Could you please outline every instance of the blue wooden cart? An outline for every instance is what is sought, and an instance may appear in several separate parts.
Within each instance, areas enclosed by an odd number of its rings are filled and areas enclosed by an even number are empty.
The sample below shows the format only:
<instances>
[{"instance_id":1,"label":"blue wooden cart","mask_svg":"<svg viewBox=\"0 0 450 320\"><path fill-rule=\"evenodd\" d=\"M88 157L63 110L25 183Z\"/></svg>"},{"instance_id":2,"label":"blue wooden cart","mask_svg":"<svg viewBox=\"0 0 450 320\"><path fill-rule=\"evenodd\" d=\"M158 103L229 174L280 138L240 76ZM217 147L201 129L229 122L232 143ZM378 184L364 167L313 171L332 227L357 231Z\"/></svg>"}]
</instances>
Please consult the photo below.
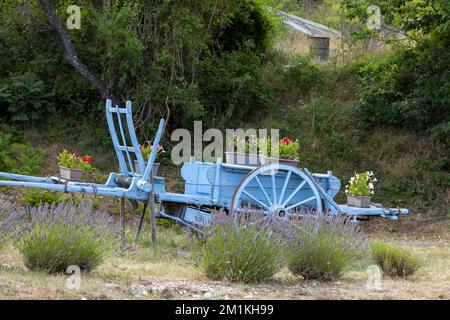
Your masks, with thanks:
<instances>
[{"instance_id":1,"label":"blue wooden cart","mask_svg":"<svg viewBox=\"0 0 450 320\"><path fill-rule=\"evenodd\" d=\"M120 198L145 202L143 214L145 214L145 208L149 202L152 210L156 211L159 216L175 220L186 226L197 228L209 223L211 210L221 208L235 212L245 208L252 208L283 217L296 214L305 210L330 214L348 214L355 219L362 216L377 216L396 220L399 214L408 214L408 209L394 208L388 209L376 204L366 208L360 208L335 203L334 198L340 189L341 183L330 171L324 174L310 172L305 168L301 169L289 166L273 164L256 167L223 163L220 158L214 163L197 162L193 158L181 168L181 173L185 183L185 190L183 194L167 192L164 178L151 174L156 155L156 147L152 150L148 163L145 163L140 150L133 123L131 102L127 102L126 108L114 107L109 99L106 104L106 114L109 129L119 164L120 172L111 174L105 184L98 184L67 181L58 177L36 177L7 173L0 173L0 177L9 180L0 180L0 186L8 186L34 188L63 192L79 193ZM161 119L153 144L158 145L164 130L164 120ZM137 160L141 174L134 171L134 160ZM143 215L138 230L142 223Z\"/></svg>"}]
</instances>

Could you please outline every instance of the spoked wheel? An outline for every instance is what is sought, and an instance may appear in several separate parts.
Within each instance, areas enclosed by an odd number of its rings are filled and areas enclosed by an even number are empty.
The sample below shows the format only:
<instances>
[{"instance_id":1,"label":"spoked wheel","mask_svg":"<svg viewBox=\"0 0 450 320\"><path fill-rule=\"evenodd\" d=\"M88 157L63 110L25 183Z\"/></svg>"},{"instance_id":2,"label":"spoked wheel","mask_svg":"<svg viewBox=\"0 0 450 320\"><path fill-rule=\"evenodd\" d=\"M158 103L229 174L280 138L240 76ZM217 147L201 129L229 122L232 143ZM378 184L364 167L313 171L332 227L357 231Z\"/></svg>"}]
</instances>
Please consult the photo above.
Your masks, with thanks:
<instances>
[{"instance_id":1,"label":"spoked wheel","mask_svg":"<svg viewBox=\"0 0 450 320\"><path fill-rule=\"evenodd\" d=\"M288 166L275 164L270 164L255 169L243 178L235 192L232 200L231 207L236 213L242 210L261 210L269 214L275 214L281 218L285 218L291 215L295 215L302 211L310 211L323 212L322 202L317 189L312 181L303 172L296 168Z\"/></svg>"}]
</instances>

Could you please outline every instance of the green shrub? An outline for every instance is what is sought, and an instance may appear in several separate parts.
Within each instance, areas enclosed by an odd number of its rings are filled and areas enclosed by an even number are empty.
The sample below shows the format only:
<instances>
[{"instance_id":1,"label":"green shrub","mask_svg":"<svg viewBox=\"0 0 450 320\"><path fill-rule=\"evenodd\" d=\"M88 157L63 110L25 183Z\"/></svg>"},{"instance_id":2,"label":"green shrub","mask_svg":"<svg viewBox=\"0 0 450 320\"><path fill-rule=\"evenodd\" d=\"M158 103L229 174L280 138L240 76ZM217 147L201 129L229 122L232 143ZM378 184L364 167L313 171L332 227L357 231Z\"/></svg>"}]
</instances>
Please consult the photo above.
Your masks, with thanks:
<instances>
[{"instance_id":1,"label":"green shrub","mask_svg":"<svg viewBox=\"0 0 450 320\"><path fill-rule=\"evenodd\" d=\"M270 223L260 217L247 220L241 217L235 222L232 216L219 211L214 217L214 222L208 231L208 235L201 248L201 258L200 265L203 272L210 278L216 280L226 280L234 282L250 283L263 281L274 275L279 269L282 250L280 248L280 238L270 229Z\"/></svg>"},{"instance_id":2,"label":"green shrub","mask_svg":"<svg viewBox=\"0 0 450 320\"><path fill-rule=\"evenodd\" d=\"M210 57L201 62L198 73L199 93L200 91L202 110L196 114L197 120L206 115L208 120L212 125L223 126L229 123L236 123L236 119L244 119L253 115L257 112L262 112L264 108L273 104L270 88L263 81L265 73L261 58L249 50L245 51L238 51L226 53L219 57ZM189 119L193 118L192 114Z\"/></svg>"},{"instance_id":3,"label":"green shrub","mask_svg":"<svg viewBox=\"0 0 450 320\"><path fill-rule=\"evenodd\" d=\"M447 122L450 116L450 77L448 60L450 56L450 39L448 32L425 39L416 46L397 50L392 54L383 59L374 59L359 70L363 78L363 83L357 104L364 120L373 124L409 128L426 131L435 126Z\"/></svg>"},{"instance_id":4,"label":"green shrub","mask_svg":"<svg viewBox=\"0 0 450 320\"><path fill-rule=\"evenodd\" d=\"M421 267L421 260L404 249L398 246L377 241L372 242L370 247L371 251L371 256L374 261L381 269L385 275L393 277L405 277L413 274L418 269Z\"/></svg>"},{"instance_id":5,"label":"green shrub","mask_svg":"<svg viewBox=\"0 0 450 320\"><path fill-rule=\"evenodd\" d=\"M44 204L58 204L62 203L67 204L77 204L81 202L82 196L78 194L65 194L58 192L54 192L45 190L33 189L26 189L21 199L20 203L24 206L28 206L36 208ZM93 202L94 208L96 205L95 198Z\"/></svg>"},{"instance_id":6,"label":"green shrub","mask_svg":"<svg viewBox=\"0 0 450 320\"><path fill-rule=\"evenodd\" d=\"M7 126L0 126L0 171L4 171L28 174L31 175L38 173L43 163L43 155L42 151L24 143L23 135L14 129Z\"/></svg>"},{"instance_id":7,"label":"green shrub","mask_svg":"<svg viewBox=\"0 0 450 320\"><path fill-rule=\"evenodd\" d=\"M361 254L364 248L365 242L357 226L345 217L341 216L333 217L329 217L322 215L307 215L299 221L291 224L290 227L282 231L287 237L287 250L286 255L287 265L290 271L295 275L304 277L306 279L315 279L323 281L329 281L337 278L356 261Z\"/></svg>"},{"instance_id":8,"label":"green shrub","mask_svg":"<svg viewBox=\"0 0 450 320\"><path fill-rule=\"evenodd\" d=\"M323 89L326 84L325 73L315 65L311 63L310 59L306 57L298 56L291 65L285 68L279 81L278 85L281 91L285 93L297 95L306 96L313 92L319 88Z\"/></svg>"},{"instance_id":9,"label":"green shrub","mask_svg":"<svg viewBox=\"0 0 450 320\"><path fill-rule=\"evenodd\" d=\"M75 265L79 266L82 271L89 272L101 263L113 250L118 248L119 240L119 228L108 214L94 211L90 203L83 202L78 205L46 205L30 210L31 223L24 222L23 232L18 243L18 247L23 257L25 265L31 270L37 270L52 273L65 272L68 266ZM18 211L16 215L28 216L25 212Z\"/></svg>"}]
</instances>

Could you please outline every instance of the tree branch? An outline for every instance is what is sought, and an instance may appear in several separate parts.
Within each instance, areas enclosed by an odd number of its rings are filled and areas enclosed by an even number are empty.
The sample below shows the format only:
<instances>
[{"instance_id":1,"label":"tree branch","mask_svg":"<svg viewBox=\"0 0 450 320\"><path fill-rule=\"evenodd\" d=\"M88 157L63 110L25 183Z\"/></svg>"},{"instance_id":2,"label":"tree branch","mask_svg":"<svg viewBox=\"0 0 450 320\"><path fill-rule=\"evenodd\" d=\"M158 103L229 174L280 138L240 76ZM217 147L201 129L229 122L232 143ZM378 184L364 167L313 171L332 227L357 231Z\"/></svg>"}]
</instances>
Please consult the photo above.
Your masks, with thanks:
<instances>
[{"instance_id":1,"label":"tree branch","mask_svg":"<svg viewBox=\"0 0 450 320\"><path fill-rule=\"evenodd\" d=\"M95 87L104 98L111 99L114 105L119 105L119 100L114 97L110 89L103 83L99 81L96 77L80 60L77 55L76 50L72 42L68 32L66 28L62 24L59 18L55 14L53 7L51 5L49 0L39 0L52 27L57 33L63 45L64 49L64 55L67 62L73 67L90 83Z\"/></svg>"}]
</instances>

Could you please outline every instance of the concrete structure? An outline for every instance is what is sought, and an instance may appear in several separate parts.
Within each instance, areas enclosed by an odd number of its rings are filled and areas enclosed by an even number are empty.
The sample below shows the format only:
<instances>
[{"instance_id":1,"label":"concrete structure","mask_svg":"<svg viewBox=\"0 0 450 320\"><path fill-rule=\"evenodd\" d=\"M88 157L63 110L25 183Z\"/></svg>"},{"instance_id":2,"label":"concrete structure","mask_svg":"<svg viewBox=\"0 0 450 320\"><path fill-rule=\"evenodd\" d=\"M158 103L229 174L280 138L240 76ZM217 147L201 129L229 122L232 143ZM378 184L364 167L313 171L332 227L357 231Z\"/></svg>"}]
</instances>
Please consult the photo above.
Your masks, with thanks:
<instances>
[{"instance_id":1,"label":"concrete structure","mask_svg":"<svg viewBox=\"0 0 450 320\"><path fill-rule=\"evenodd\" d=\"M288 54L311 54L318 60L322 61L332 57L336 56L341 45L341 32L318 23L304 19L299 17L282 11L278 11L279 14L283 16L284 24L288 27L288 31L280 40L276 45L277 48Z\"/></svg>"}]
</instances>

